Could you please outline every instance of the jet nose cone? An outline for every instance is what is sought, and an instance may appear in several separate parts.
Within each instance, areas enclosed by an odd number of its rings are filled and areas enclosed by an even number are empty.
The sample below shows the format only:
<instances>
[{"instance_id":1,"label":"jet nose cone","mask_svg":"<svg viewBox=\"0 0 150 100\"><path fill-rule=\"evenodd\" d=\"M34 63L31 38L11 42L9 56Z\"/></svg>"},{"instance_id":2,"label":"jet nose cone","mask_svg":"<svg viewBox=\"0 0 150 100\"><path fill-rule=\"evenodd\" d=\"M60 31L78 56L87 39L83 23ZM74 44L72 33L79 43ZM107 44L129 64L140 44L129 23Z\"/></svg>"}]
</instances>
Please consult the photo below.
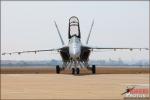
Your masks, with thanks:
<instances>
[{"instance_id":1,"label":"jet nose cone","mask_svg":"<svg viewBox=\"0 0 150 100\"><path fill-rule=\"evenodd\" d=\"M81 57L80 56L80 51L77 49L73 49L75 50L71 50L70 53L70 57L74 59Z\"/></svg>"}]
</instances>

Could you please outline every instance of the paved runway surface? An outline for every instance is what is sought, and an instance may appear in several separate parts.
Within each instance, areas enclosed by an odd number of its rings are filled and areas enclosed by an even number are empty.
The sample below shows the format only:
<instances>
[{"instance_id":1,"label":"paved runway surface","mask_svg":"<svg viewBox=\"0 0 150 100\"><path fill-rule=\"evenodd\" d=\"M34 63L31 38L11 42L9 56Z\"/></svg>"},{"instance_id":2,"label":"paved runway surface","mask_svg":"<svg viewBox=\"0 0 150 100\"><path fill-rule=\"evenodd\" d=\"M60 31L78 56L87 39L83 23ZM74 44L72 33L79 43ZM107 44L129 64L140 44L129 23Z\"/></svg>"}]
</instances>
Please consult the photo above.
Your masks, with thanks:
<instances>
[{"instance_id":1,"label":"paved runway surface","mask_svg":"<svg viewBox=\"0 0 150 100\"><path fill-rule=\"evenodd\" d=\"M55 74L56 72L55 68L49 68L41 66L39 67L34 67L30 66L26 67L27 66L23 67L13 67L9 66L11 67L2 67L1 69L1 73L4 74L34 74L38 73L41 74ZM141 74L149 73L149 67L145 68L134 68L131 66L125 66L128 68L123 68L123 66L118 66L118 68L112 68L112 66L108 67L110 66L105 67L107 66L103 66L101 67L97 67L96 70L96 74L136 74L140 73ZM92 73L91 71L84 68L80 70L80 74L88 74L86 73L90 74ZM67 69L66 69L60 73L71 74L71 70Z\"/></svg>"},{"instance_id":2,"label":"paved runway surface","mask_svg":"<svg viewBox=\"0 0 150 100\"><path fill-rule=\"evenodd\" d=\"M1 74L1 95L2 99L122 99L124 96L120 94L125 91L127 84L146 84L146 86L149 82L149 74L107 74L87 75L76 76L69 74Z\"/></svg>"}]
</instances>

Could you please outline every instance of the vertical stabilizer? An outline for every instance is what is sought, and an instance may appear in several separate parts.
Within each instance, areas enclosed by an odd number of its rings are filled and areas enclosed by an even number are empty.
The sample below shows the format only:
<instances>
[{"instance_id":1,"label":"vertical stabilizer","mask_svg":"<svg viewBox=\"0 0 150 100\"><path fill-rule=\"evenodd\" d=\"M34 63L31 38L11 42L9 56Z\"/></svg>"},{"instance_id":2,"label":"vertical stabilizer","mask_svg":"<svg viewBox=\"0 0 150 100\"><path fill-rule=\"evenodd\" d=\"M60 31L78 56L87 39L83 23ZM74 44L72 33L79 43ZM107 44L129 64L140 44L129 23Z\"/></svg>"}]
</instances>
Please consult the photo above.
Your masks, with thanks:
<instances>
[{"instance_id":1,"label":"vertical stabilizer","mask_svg":"<svg viewBox=\"0 0 150 100\"><path fill-rule=\"evenodd\" d=\"M57 27L56 21L54 21L56 28L60 38L62 45L64 45L64 42L59 30L58 25Z\"/></svg>"},{"instance_id":2,"label":"vertical stabilizer","mask_svg":"<svg viewBox=\"0 0 150 100\"><path fill-rule=\"evenodd\" d=\"M87 39L86 43L87 45L91 34L94 23L94 21L93 19L91 26Z\"/></svg>"}]
</instances>

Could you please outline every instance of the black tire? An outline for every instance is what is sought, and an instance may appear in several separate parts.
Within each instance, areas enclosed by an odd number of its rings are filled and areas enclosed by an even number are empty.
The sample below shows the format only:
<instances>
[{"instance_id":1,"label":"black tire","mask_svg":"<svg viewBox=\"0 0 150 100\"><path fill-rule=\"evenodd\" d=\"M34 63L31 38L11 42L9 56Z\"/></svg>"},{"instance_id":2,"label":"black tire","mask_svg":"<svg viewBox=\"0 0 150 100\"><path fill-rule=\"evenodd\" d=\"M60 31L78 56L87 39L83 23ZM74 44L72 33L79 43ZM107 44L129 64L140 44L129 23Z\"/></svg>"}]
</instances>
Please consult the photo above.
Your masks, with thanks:
<instances>
[{"instance_id":1,"label":"black tire","mask_svg":"<svg viewBox=\"0 0 150 100\"><path fill-rule=\"evenodd\" d=\"M75 68L72 68L72 74L75 74Z\"/></svg>"},{"instance_id":2,"label":"black tire","mask_svg":"<svg viewBox=\"0 0 150 100\"><path fill-rule=\"evenodd\" d=\"M56 73L59 74L60 73L60 69L59 65L56 65Z\"/></svg>"},{"instance_id":3,"label":"black tire","mask_svg":"<svg viewBox=\"0 0 150 100\"><path fill-rule=\"evenodd\" d=\"M92 74L95 74L96 72L96 66L94 65L92 65Z\"/></svg>"},{"instance_id":4,"label":"black tire","mask_svg":"<svg viewBox=\"0 0 150 100\"><path fill-rule=\"evenodd\" d=\"M76 74L80 74L80 69L78 68L76 68Z\"/></svg>"}]
</instances>

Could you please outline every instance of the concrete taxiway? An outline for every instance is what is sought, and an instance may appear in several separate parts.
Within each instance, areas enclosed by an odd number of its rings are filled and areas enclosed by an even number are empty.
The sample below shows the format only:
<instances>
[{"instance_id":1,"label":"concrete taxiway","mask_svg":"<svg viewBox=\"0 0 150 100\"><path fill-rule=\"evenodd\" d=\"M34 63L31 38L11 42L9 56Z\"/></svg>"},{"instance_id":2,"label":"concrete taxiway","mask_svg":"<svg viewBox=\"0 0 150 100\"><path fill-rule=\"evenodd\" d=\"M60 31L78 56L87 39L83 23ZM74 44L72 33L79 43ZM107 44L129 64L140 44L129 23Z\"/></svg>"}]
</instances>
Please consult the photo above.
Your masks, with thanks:
<instances>
[{"instance_id":1,"label":"concrete taxiway","mask_svg":"<svg viewBox=\"0 0 150 100\"><path fill-rule=\"evenodd\" d=\"M95 74L97 75L86 74L78 76L76 76L69 74L1 74L1 98L4 99L123 99L124 95L120 95L126 90L127 84L149 84L149 74Z\"/></svg>"}]
</instances>

